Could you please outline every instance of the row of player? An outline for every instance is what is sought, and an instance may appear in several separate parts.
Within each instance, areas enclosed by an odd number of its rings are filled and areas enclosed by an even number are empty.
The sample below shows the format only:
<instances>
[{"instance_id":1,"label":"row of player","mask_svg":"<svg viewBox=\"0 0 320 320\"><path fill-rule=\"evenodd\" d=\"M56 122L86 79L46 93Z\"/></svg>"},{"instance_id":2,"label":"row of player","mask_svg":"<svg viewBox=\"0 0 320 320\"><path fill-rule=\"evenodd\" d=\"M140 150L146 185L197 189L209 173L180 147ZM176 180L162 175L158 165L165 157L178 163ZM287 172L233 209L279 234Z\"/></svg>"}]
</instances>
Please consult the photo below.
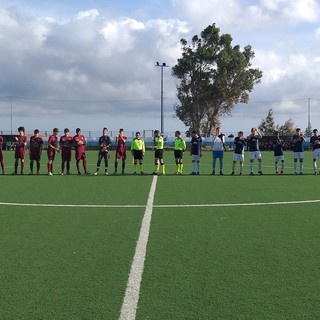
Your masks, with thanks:
<instances>
[{"instance_id":1,"label":"row of player","mask_svg":"<svg viewBox=\"0 0 320 320\"><path fill-rule=\"evenodd\" d=\"M64 129L64 134L58 138L59 129L54 127L53 134L49 136L47 150L47 167L49 175L53 175L53 164L56 153L61 153L61 175L70 174L71 152L75 149L75 155L77 172L81 175L80 164L82 160L84 174L88 175L85 147L87 140L81 133L81 129L77 127L75 136L70 136L69 128ZM263 136L257 128L252 128L249 136L245 138L242 131L238 132L238 136L234 139L234 151L231 176L235 174L236 163L239 162L241 176L243 172L245 146L249 148L250 166L250 175L254 175L254 160L258 160L258 174L262 175L262 157L259 147L259 141ZM18 173L19 159L21 172L23 175L28 138L25 134L25 129L21 125L18 129L19 134L14 138L15 150L14 175ZM34 163L36 163L36 174L40 174L40 164L43 142L37 128L29 140L30 175L34 173ZM106 127L103 131L98 143L99 147L97 165L94 175L98 175L102 160L104 160L104 174L108 175L111 141ZM219 126L213 138L213 148L212 175L215 175L216 162L219 158L219 174L223 176L223 157L225 149L225 137ZM297 128L292 140L293 147L294 173L298 174L297 168L299 160L299 175L303 174L304 149L303 144L306 140L301 130ZM197 131L193 131L190 146L190 153L192 164L192 175L199 175L203 145L201 136ZM140 174L143 174L143 159L145 152L145 144L138 131L131 143L130 150L133 157L133 173L137 175L137 168L139 163ZM164 141L159 131L155 129L154 134L155 161L153 174L165 175L164 152ZM114 174L118 174L118 161L122 160L121 174L125 174L127 142L127 138L124 134L124 130L120 129L116 139L116 149L114 167ZM175 131L174 155L176 166L176 174L181 175L183 171L183 156L186 149L186 144L179 131ZM273 142L276 174L284 174L284 158L283 143L278 132L276 132L276 137ZM310 142L313 148L313 164L314 174L317 174L317 160L320 156L320 137L317 129L314 129ZM0 135L0 161L3 175L5 173L5 165L2 150L3 139Z\"/></svg>"}]
</instances>

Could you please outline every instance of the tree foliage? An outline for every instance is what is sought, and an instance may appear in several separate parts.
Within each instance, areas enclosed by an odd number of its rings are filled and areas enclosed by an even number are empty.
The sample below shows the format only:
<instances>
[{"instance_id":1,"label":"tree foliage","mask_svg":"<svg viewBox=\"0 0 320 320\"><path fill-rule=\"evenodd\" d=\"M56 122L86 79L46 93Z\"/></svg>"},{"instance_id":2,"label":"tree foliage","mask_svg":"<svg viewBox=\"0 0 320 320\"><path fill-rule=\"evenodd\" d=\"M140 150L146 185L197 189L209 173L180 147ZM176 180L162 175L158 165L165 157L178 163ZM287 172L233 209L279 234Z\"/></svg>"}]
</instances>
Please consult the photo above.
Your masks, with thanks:
<instances>
[{"instance_id":1,"label":"tree foliage","mask_svg":"<svg viewBox=\"0 0 320 320\"><path fill-rule=\"evenodd\" d=\"M273 110L271 109L269 109L267 116L261 120L261 122L258 128L260 128L259 129L263 135L273 135L276 129L275 123L273 115Z\"/></svg>"},{"instance_id":2,"label":"tree foliage","mask_svg":"<svg viewBox=\"0 0 320 320\"><path fill-rule=\"evenodd\" d=\"M182 57L178 59L177 63L172 69L172 74L181 81L177 86L177 96L180 103L175 106L175 111L176 115L188 128L199 129L206 135L211 134L219 123L220 116L226 114L230 114L234 106L238 103L248 103L249 95L255 84L260 82L262 77L262 70L251 68L251 61L254 56L251 46L247 45L242 52L239 45L232 46L232 38L230 34L224 34L220 35L220 30L213 23L201 32L201 36L195 35L189 45L186 39L181 39L182 53Z\"/></svg>"}]
</instances>

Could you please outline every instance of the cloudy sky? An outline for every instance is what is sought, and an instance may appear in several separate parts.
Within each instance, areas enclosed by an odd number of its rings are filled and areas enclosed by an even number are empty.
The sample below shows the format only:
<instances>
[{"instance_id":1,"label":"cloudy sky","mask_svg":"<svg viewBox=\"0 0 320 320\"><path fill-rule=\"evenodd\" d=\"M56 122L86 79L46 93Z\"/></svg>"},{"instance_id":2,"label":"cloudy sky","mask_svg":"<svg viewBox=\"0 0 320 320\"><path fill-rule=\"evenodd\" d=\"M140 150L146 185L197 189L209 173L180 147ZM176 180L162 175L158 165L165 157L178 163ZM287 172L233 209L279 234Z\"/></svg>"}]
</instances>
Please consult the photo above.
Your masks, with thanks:
<instances>
[{"instance_id":1,"label":"cloudy sky","mask_svg":"<svg viewBox=\"0 0 320 320\"><path fill-rule=\"evenodd\" d=\"M250 44L257 55L252 64L263 71L262 83L256 86L250 97L249 105L236 105L232 115L221 119L222 127L224 132L248 131L253 126L258 125L269 109L273 109L276 123L282 124L291 117L296 125L306 129L310 114L312 127L320 127L320 2L315 0L109 0L78 0L50 1L0 0L0 130L9 131L23 124L29 132L37 127L41 130L50 130L54 127L74 129L79 126L85 131L99 131L105 125L112 131L124 127L126 131L160 129L160 68L155 67L155 61L164 62L172 68L181 54L179 39L184 38L189 40L210 24L215 23L223 33L230 33L234 39L233 43L243 46ZM185 130L184 124L174 117L173 106L176 102L176 81L171 75L171 68L164 68L164 131Z\"/></svg>"}]
</instances>

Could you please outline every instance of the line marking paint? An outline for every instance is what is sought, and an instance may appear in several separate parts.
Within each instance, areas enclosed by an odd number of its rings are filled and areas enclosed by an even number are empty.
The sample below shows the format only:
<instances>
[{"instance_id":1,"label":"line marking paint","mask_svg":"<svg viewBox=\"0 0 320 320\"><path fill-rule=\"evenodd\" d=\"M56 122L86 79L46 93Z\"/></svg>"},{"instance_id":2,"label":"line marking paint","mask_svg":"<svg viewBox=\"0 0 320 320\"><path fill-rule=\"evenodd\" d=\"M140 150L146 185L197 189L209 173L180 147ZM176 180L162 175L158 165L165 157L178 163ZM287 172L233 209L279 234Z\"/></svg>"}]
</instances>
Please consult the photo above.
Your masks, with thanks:
<instances>
[{"instance_id":1,"label":"line marking paint","mask_svg":"<svg viewBox=\"0 0 320 320\"><path fill-rule=\"evenodd\" d=\"M226 207L249 206L257 206L280 205L303 204L316 203L320 203L320 199L313 200L303 200L287 201L265 202L240 203L224 203L202 204L176 204L178 205L173 204L153 205L153 208L186 208L191 207L189 208L202 207ZM114 204L116 205L92 204L52 204L30 203L20 203L0 202L0 206L24 206L29 207L27 206L36 207L58 207L91 208L145 208L149 205L120 205Z\"/></svg>"},{"instance_id":2,"label":"line marking paint","mask_svg":"<svg viewBox=\"0 0 320 320\"><path fill-rule=\"evenodd\" d=\"M127 284L126 291L121 309L119 320L134 320L136 316L137 307L139 298L140 288L141 281L143 272L148 240L152 215L155 192L156 190L157 176L154 176L151 186L145 211L135 252Z\"/></svg>"}]
</instances>

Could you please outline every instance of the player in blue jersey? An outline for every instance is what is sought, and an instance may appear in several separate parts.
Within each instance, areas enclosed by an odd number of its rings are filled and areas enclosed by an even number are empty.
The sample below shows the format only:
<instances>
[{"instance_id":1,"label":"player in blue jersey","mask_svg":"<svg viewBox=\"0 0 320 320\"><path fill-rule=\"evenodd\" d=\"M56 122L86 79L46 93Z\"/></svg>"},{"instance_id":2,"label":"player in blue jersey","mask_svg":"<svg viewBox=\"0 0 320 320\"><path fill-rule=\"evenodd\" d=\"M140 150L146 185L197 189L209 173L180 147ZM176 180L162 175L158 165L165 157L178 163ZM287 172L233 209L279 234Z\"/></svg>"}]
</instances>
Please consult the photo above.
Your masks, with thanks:
<instances>
[{"instance_id":1,"label":"player in blue jersey","mask_svg":"<svg viewBox=\"0 0 320 320\"><path fill-rule=\"evenodd\" d=\"M258 159L258 172L261 176L262 174L262 157L261 153L259 149L259 141L262 137L262 135L258 129L259 128L253 128L251 129L251 133L248 137L247 140L247 144L249 148L250 162L250 175L254 175L253 168L254 170L254 159Z\"/></svg>"},{"instance_id":2,"label":"player in blue jersey","mask_svg":"<svg viewBox=\"0 0 320 320\"><path fill-rule=\"evenodd\" d=\"M304 143L306 140L304 135L300 128L297 128L295 134L292 139L293 147L294 167L294 174L298 175L297 170L297 164L299 158L300 168L300 175L303 175L303 171L304 151Z\"/></svg>"},{"instance_id":3,"label":"player in blue jersey","mask_svg":"<svg viewBox=\"0 0 320 320\"><path fill-rule=\"evenodd\" d=\"M211 175L215 175L216 160L219 159L220 169L220 175L223 175L223 153L226 148L225 147L225 136L222 132L220 127L217 127L216 129L216 133L213 138L213 149L212 158L213 156L212 168L213 170Z\"/></svg>"},{"instance_id":4,"label":"player in blue jersey","mask_svg":"<svg viewBox=\"0 0 320 320\"><path fill-rule=\"evenodd\" d=\"M313 131L313 135L310 139L310 142L313 149L313 165L314 175L317 175L317 158L320 158L320 136L317 129L314 129Z\"/></svg>"},{"instance_id":5,"label":"player in blue jersey","mask_svg":"<svg viewBox=\"0 0 320 320\"><path fill-rule=\"evenodd\" d=\"M284 173L284 155L283 146L284 142L280 137L280 132L278 131L276 131L276 137L273 141L274 156L275 162L275 173L278 174L279 174L278 167L278 162L281 161L281 169L280 174L283 175Z\"/></svg>"},{"instance_id":6,"label":"player in blue jersey","mask_svg":"<svg viewBox=\"0 0 320 320\"><path fill-rule=\"evenodd\" d=\"M192 175L199 175L200 173L200 161L202 156L202 152L203 144L202 139L197 131L193 130L192 133L192 137L190 145L190 154L192 162Z\"/></svg>"},{"instance_id":7,"label":"player in blue jersey","mask_svg":"<svg viewBox=\"0 0 320 320\"><path fill-rule=\"evenodd\" d=\"M236 162L239 161L240 167L240 175L244 174L243 173L244 153L244 148L246 145L246 139L244 138L243 131L239 131L238 134L238 135L234 140L235 147L234 152L233 158L232 171L231 175L233 175L235 174L235 170Z\"/></svg>"}]
</instances>

